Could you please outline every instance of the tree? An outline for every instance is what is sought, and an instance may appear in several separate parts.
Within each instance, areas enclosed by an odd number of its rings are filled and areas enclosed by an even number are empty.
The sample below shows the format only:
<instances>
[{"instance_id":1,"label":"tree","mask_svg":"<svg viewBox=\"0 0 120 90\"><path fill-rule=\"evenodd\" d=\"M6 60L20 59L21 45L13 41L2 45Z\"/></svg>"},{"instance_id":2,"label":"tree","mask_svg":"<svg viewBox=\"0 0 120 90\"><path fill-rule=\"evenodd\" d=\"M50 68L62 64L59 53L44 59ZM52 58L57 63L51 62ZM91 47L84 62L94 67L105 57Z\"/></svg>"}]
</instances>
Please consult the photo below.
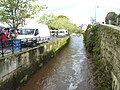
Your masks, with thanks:
<instances>
[{"instance_id":1,"label":"tree","mask_svg":"<svg viewBox=\"0 0 120 90\"><path fill-rule=\"evenodd\" d=\"M110 12L106 15L105 20L106 24L110 24L115 25L117 24L117 14L114 12Z\"/></svg>"},{"instance_id":2,"label":"tree","mask_svg":"<svg viewBox=\"0 0 120 90\"><path fill-rule=\"evenodd\" d=\"M67 30L71 33L76 33L81 32L80 28L75 25L77 24L73 24L69 19L68 17L67 19L67 17L63 15L58 15L60 16L56 17L55 18L50 20L46 23L50 29L57 29L55 30L60 29L66 29Z\"/></svg>"},{"instance_id":3,"label":"tree","mask_svg":"<svg viewBox=\"0 0 120 90\"><path fill-rule=\"evenodd\" d=\"M38 22L41 23L47 24L48 21L51 20L55 19L57 17L55 15L51 14L45 14L39 18Z\"/></svg>"},{"instance_id":4,"label":"tree","mask_svg":"<svg viewBox=\"0 0 120 90\"><path fill-rule=\"evenodd\" d=\"M33 2L34 3L38 0L1 0L0 3L0 21L3 22L7 23L9 26L14 28L14 29L16 28L26 20L24 19L30 18L34 18L35 14L41 10L42 9L48 8L45 6L46 5L42 6L35 4L33 6Z\"/></svg>"}]
</instances>

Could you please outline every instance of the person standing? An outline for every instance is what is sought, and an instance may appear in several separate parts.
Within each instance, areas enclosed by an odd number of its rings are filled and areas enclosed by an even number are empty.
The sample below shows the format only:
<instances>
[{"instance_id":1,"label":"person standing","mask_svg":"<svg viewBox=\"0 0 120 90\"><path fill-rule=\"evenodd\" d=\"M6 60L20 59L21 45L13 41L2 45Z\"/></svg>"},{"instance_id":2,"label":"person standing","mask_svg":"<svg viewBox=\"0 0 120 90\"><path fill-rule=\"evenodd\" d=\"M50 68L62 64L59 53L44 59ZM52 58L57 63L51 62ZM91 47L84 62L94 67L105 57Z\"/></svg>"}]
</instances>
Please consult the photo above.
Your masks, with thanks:
<instances>
[{"instance_id":1,"label":"person standing","mask_svg":"<svg viewBox=\"0 0 120 90\"><path fill-rule=\"evenodd\" d=\"M4 32L2 32L0 36L0 40L2 45L5 45L6 41L7 43L7 38Z\"/></svg>"},{"instance_id":2,"label":"person standing","mask_svg":"<svg viewBox=\"0 0 120 90\"><path fill-rule=\"evenodd\" d=\"M9 30L6 28L5 27L4 32L5 34L8 39L8 36Z\"/></svg>"}]
</instances>

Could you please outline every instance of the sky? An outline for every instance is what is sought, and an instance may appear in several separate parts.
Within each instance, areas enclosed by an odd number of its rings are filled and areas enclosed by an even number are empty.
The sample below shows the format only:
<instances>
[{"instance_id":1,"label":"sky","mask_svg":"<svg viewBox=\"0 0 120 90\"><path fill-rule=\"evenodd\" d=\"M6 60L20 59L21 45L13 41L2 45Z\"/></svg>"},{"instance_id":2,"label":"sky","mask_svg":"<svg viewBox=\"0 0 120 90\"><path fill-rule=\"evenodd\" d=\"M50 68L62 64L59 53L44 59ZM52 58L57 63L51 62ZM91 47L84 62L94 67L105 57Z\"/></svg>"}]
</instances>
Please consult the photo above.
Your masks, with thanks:
<instances>
[{"instance_id":1,"label":"sky","mask_svg":"<svg viewBox=\"0 0 120 90\"><path fill-rule=\"evenodd\" d=\"M72 23L77 24L75 25L80 26L82 24L87 24L91 23L90 19L92 18L90 17L95 18L96 16L96 21L102 23L100 22L104 22L106 15L110 12L115 12L116 14L120 14L120 0L38 0L38 3L41 5L45 5L49 7L46 9L42 9L44 10L40 11L39 15L42 16L44 14L51 14L51 13L57 16L62 15L64 15L68 17ZM26 22L31 24L36 23L36 19L34 20L32 20L31 19ZM37 18L38 20L38 17ZM31 20L31 23L30 22Z\"/></svg>"},{"instance_id":2,"label":"sky","mask_svg":"<svg viewBox=\"0 0 120 90\"><path fill-rule=\"evenodd\" d=\"M91 23L90 20L91 16L93 18L95 18L96 15L96 18L97 22L103 22L108 12L116 12L114 13L119 14L120 12L120 0L39 0L40 3L44 5L47 5L49 9L43 10L40 12L42 16L45 13L52 13L57 16L60 15L64 15L68 17L71 21L72 22L76 24L76 25L87 24Z\"/></svg>"}]
</instances>

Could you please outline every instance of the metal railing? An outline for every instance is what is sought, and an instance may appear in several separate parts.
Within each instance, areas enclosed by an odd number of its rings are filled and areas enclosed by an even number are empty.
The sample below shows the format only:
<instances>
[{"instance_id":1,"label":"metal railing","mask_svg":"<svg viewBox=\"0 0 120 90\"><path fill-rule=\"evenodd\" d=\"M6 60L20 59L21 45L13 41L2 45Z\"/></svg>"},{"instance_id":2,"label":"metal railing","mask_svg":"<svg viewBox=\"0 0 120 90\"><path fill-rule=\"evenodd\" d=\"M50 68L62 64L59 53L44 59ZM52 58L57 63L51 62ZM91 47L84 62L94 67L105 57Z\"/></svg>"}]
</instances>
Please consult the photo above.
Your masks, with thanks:
<instances>
[{"instance_id":1,"label":"metal railing","mask_svg":"<svg viewBox=\"0 0 120 90\"><path fill-rule=\"evenodd\" d=\"M56 37L50 36L52 37L40 37L30 38L18 39L14 39L8 40L5 42L4 42L0 40L0 57L3 57L8 54L13 54L17 52L22 52L20 51L26 50L30 48L32 48L41 44L53 41L58 38L63 38L59 36L60 37Z\"/></svg>"},{"instance_id":2,"label":"metal railing","mask_svg":"<svg viewBox=\"0 0 120 90\"><path fill-rule=\"evenodd\" d=\"M0 58L2 56L3 57L8 54L13 54L17 52L20 52L27 49L32 48L36 46L41 44L46 43L53 38L43 37L38 37L36 38L30 38L20 39L16 39L8 40L4 42L1 40L0 41Z\"/></svg>"}]
</instances>

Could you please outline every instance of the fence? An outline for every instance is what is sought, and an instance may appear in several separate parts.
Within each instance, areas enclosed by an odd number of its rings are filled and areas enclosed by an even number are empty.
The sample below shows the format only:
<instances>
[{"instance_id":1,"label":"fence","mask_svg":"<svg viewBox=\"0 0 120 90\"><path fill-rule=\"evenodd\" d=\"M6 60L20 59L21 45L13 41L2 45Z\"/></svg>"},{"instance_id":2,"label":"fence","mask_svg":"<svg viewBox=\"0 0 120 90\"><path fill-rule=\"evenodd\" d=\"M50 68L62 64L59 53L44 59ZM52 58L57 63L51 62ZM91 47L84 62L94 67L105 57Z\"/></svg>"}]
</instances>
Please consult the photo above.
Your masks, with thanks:
<instances>
[{"instance_id":1,"label":"fence","mask_svg":"<svg viewBox=\"0 0 120 90\"><path fill-rule=\"evenodd\" d=\"M8 40L5 42L4 42L0 40L0 58L2 56L3 57L8 54L13 54L17 52L20 52L27 49L32 48L38 45L49 42L49 41L53 41L58 38L63 38L59 36L57 37L52 36L50 37L40 37L30 38L18 39L14 39ZM64 37L67 36L66 34Z\"/></svg>"},{"instance_id":2,"label":"fence","mask_svg":"<svg viewBox=\"0 0 120 90\"><path fill-rule=\"evenodd\" d=\"M37 45L45 43L54 38L42 37L36 37L38 38L34 38L30 39L32 38L20 39L16 39L8 40L5 42L4 42L0 40L0 58L2 56L3 57L8 54L14 54L15 52L19 52L33 47L37 46Z\"/></svg>"}]
</instances>

